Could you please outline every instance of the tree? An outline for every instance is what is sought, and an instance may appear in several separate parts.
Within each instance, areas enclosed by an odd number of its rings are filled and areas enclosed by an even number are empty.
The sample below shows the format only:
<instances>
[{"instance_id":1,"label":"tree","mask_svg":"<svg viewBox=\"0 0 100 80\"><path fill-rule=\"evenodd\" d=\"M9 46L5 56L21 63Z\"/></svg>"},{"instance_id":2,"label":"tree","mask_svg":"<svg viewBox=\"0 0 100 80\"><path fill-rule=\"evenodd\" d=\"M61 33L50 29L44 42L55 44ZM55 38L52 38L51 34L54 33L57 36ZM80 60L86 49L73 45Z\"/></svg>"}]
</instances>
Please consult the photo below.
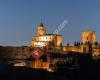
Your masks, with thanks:
<instances>
[{"instance_id":1,"label":"tree","mask_svg":"<svg viewBox=\"0 0 100 80\"><path fill-rule=\"evenodd\" d=\"M77 44L75 40L74 45L75 47Z\"/></svg>"},{"instance_id":2,"label":"tree","mask_svg":"<svg viewBox=\"0 0 100 80\"><path fill-rule=\"evenodd\" d=\"M98 45L98 44L97 40L95 43L94 41L94 45Z\"/></svg>"},{"instance_id":3,"label":"tree","mask_svg":"<svg viewBox=\"0 0 100 80\"><path fill-rule=\"evenodd\" d=\"M81 42L81 45L83 45L83 42Z\"/></svg>"},{"instance_id":4,"label":"tree","mask_svg":"<svg viewBox=\"0 0 100 80\"><path fill-rule=\"evenodd\" d=\"M67 43L67 46L69 46L69 43Z\"/></svg>"}]
</instances>

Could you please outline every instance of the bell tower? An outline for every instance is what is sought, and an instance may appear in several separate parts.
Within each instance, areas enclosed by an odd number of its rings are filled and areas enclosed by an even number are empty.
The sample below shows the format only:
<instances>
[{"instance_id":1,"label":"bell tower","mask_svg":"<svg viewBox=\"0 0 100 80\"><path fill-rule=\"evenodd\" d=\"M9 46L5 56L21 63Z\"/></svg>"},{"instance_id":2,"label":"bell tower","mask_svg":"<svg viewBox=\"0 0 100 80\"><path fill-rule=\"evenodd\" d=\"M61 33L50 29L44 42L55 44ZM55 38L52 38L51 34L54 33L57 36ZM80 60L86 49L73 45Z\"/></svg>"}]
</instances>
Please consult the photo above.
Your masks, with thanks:
<instances>
[{"instance_id":1,"label":"bell tower","mask_svg":"<svg viewBox=\"0 0 100 80\"><path fill-rule=\"evenodd\" d=\"M46 29L44 25L43 24L42 22L38 27L38 28L37 32L38 31L37 35L45 35L46 33Z\"/></svg>"}]
</instances>

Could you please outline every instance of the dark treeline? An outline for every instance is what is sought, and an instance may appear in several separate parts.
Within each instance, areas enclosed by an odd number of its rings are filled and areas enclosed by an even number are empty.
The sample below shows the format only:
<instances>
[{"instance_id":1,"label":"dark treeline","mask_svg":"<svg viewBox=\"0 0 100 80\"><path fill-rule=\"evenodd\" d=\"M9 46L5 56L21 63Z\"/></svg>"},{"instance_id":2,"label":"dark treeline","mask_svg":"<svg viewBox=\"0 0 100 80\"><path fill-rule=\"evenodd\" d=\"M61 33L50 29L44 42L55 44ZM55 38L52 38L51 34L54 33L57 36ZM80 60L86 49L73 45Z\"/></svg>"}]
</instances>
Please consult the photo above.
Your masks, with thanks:
<instances>
[{"instance_id":1,"label":"dark treeline","mask_svg":"<svg viewBox=\"0 0 100 80\"><path fill-rule=\"evenodd\" d=\"M100 60L98 59L99 60L94 60L91 56L90 54L82 54L78 53L76 54L72 52L68 53L63 55L64 54L62 54L53 53L53 54L49 56L53 59L54 58L68 58L68 57L70 58L71 56L72 60L70 64L70 61L68 64L68 62L65 64L56 63L57 68L55 72L48 72L44 70L40 70L27 67L13 67L13 66L9 64L9 66L7 63L3 62L0 63L0 80L5 80L3 79L10 80L17 80L15 79L20 80L18 79L22 80L20 79L25 80L100 80L100 75L99 77L100 71ZM74 65L72 64L77 64L78 66L78 68L74 68ZM46 58L46 55L43 55L41 58L41 59Z\"/></svg>"}]
</instances>

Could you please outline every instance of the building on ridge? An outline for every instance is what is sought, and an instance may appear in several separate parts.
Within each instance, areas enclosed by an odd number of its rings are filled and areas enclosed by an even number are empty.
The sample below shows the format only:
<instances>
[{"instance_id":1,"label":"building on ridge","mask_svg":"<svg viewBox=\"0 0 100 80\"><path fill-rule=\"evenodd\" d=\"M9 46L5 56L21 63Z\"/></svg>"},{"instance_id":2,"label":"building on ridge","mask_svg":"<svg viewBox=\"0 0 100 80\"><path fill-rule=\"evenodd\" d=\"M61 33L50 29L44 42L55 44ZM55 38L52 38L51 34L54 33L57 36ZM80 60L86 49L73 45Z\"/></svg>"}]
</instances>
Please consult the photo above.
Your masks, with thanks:
<instances>
[{"instance_id":1,"label":"building on ridge","mask_svg":"<svg viewBox=\"0 0 100 80\"><path fill-rule=\"evenodd\" d=\"M62 36L58 34L48 34L46 33L46 29L44 25L43 24L42 22L38 27L37 31L37 35L32 39L31 46L34 47L51 47L49 46L54 45L56 47L60 47L62 44Z\"/></svg>"}]
</instances>

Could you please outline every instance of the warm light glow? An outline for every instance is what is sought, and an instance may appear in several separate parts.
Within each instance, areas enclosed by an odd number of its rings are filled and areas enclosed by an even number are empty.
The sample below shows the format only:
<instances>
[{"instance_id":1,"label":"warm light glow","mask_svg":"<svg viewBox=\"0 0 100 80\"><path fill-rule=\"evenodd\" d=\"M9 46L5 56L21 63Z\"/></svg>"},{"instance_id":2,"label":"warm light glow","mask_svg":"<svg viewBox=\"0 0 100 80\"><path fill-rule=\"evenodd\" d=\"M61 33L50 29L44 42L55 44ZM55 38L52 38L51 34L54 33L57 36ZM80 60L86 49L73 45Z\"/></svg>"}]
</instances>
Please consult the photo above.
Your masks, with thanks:
<instances>
[{"instance_id":1,"label":"warm light glow","mask_svg":"<svg viewBox=\"0 0 100 80\"><path fill-rule=\"evenodd\" d=\"M82 32L82 41L84 45L86 42L89 42L93 44L96 40L96 35L94 31L85 31L87 32Z\"/></svg>"},{"instance_id":2,"label":"warm light glow","mask_svg":"<svg viewBox=\"0 0 100 80\"><path fill-rule=\"evenodd\" d=\"M45 27L43 27L39 26L38 29L38 35L45 35L46 34L46 30Z\"/></svg>"}]
</instances>

